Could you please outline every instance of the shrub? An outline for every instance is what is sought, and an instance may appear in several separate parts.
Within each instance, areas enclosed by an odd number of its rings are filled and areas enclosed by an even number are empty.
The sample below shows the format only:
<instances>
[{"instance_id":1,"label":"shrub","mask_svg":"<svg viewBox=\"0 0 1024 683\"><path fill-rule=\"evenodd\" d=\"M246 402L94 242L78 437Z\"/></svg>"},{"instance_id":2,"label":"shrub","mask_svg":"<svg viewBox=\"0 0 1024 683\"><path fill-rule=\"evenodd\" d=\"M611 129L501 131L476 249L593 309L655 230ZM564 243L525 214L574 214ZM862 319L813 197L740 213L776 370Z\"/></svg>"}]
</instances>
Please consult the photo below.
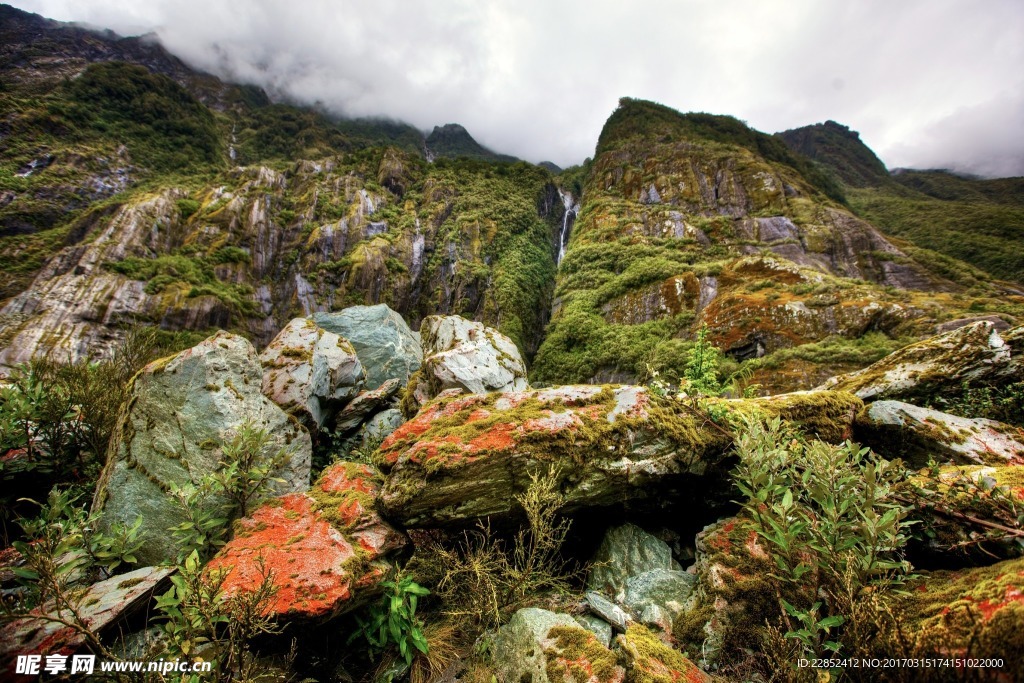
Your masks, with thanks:
<instances>
[{"instance_id":1,"label":"shrub","mask_svg":"<svg viewBox=\"0 0 1024 683\"><path fill-rule=\"evenodd\" d=\"M427 655L429 649L423 630L423 623L416 615L419 598L428 595L430 591L415 582L411 576L406 575L391 581L380 582L385 592L379 601L370 607L368 618L356 617L360 628L347 639L349 643L362 636L369 645L372 654L377 655L394 646L407 664L411 665L416 651Z\"/></svg>"}]
</instances>

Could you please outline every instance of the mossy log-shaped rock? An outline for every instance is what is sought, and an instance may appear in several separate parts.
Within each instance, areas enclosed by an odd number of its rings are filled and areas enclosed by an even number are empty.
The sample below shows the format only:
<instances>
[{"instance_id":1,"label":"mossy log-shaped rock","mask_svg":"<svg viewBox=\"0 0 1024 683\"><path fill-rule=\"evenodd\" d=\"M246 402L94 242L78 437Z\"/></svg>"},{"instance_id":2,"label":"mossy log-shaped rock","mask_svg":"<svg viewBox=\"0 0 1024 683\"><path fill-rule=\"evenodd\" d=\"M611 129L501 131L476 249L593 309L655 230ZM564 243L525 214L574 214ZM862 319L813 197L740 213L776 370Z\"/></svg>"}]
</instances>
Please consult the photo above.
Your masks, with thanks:
<instances>
[{"instance_id":1,"label":"mossy log-shaped rock","mask_svg":"<svg viewBox=\"0 0 1024 683\"><path fill-rule=\"evenodd\" d=\"M359 606L379 593L377 585L389 575L391 564L383 559L406 544L406 537L383 521L374 510L374 499L380 484L380 476L368 465L342 462L327 468L308 493L290 494L269 502L236 525L236 536L208 563L207 572L225 571L223 589L228 596L241 592L253 592L259 587L266 572L271 578L276 589L266 613L281 618L330 618Z\"/></svg>"},{"instance_id":2,"label":"mossy log-shaped rock","mask_svg":"<svg viewBox=\"0 0 1024 683\"><path fill-rule=\"evenodd\" d=\"M617 637L614 644L620 652L626 664L626 683L711 683L712 678L687 657L666 644L647 628L637 624L629 627L626 633Z\"/></svg>"},{"instance_id":3,"label":"mossy log-shaped rock","mask_svg":"<svg viewBox=\"0 0 1024 683\"><path fill-rule=\"evenodd\" d=\"M915 586L901 595L896 605L896 613L904 634L913 634L917 641L919 656L994 658L1002 660L1002 666L989 670L994 674L990 680L1024 681L1024 650L1022 638L1024 631L1024 557L997 563L990 566L956 571L937 571L926 576Z\"/></svg>"},{"instance_id":4,"label":"mossy log-shaped rock","mask_svg":"<svg viewBox=\"0 0 1024 683\"><path fill-rule=\"evenodd\" d=\"M1005 515L1011 505L1024 506L1024 467L1018 465L984 466L970 465L966 466L947 465L940 467L936 477L925 469L900 485L900 494L915 507L908 517L919 524L910 541L909 550L916 562L929 566L986 565L995 559L1009 559L1024 556L1024 539L1003 533L998 527L1007 525Z\"/></svg>"},{"instance_id":5,"label":"mossy log-shaped rock","mask_svg":"<svg viewBox=\"0 0 1024 683\"><path fill-rule=\"evenodd\" d=\"M960 393L964 384L985 385L1024 380L1024 327L1018 327L1000 334L990 321L981 321L904 347L863 370L831 378L819 388L848 391L865 400L897 399L907 400Z\"/></svg>"},{"instance_id":6,"label":"mossy log-shaped rock","mask_svg":"<svg viewBox=\"0 0 1024 683\"><path fill-rule=\"evenodd\" d=\"M379 499L386 516L412 527L458 524L489 516L509 515L518 508L514 495L526 489L534 475L554 469L567 511L659 494L659 485L697 476L723 474L733 435L683 402L655 397L645 387L577 385L527 391L453 397L443 394L384 440L376 456L379 465L388 475ZM838 392L805 392L760 399L713 399L709 403L732 415L780 416L801 425L805 431L827 441L840 441L850 436L853 417L863 404L855 396Z\"/></svg>"},{"instance_id":7,"label":"mossy log-shaped rock","mask_svg":"<svg viewBox=\"0 0 1024 683\"><path fill-rule=\"evenodd\" d=\"M347 340L321 328L308 318L298 318L288 323L259 356L265 371L263 382L263 393L288 412L297 416L307 427L318 429L323 426L330 414L357 394L365 379L365 373L353 347Z\"/></svg>"},{"instance_id":8,"label":"mossy log-shaped rock","mask_svg":"<svg viewBox=\"0 0 1024 683\"><path fill-rule=\"evenodd\" d=\"M930 460L951 461L957 464L1006 465L1024 465L1024 430L989 419L970 419L897 401L877 401L867 406L859 415L855 423L855 439L887 457L900 458L916 467L924 467Z\"/></svg>"},{"instance_id":9,"label":"mossy log-shaped rock","mask_svg":"<svg viewBox=\"0 0 1024 683\"><path fill-rule=\"evenodd\" d=\"M143 521L140 531L142 546L136 554L141 563L156 564L175 559L179 550L167 530L185 520L179 503L170 494L170 485L197 484L207 475L217 470L224 459L223 449L245 424L267 432L268 437L261 449L258 464L268 463L284 450L283 464L272 473L276 481L268 487L268 494L306 490L310 484L311 438L304 428L261 393L262 371L252 344L244 338L221 331L192 348L149 364L135 376L128 390L129 397L116 426L92 507L99 513L102 529L119 522L130 526L139 515Z\"/></svg>"}]
</instances>

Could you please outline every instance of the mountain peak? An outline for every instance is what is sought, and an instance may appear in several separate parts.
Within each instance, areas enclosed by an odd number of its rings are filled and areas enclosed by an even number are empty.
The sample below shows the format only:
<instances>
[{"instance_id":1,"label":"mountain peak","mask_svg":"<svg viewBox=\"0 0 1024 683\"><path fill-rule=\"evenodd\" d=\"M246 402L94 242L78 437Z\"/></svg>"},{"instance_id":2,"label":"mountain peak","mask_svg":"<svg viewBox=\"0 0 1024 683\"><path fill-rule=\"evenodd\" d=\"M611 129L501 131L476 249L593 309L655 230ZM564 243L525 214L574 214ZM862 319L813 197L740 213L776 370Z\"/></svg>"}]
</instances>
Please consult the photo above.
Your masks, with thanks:
<instances>
[{"instance_id":1,"label":"mountain peak","mask_svg":"<svg viewBox=\"0 0 1024 683\"><path fill-rule=\"evenodd\" d=\"M842 124L829 120L825 122L781 132L776 135L791 149L824 165L832 170L846 183L855 187L877 186L887 181L890 176L884 164L860 138L859 133Z\"/></svg>"},{"instance_id":2,"label":"mountain peak","mask_svg":"<svg viewBox=\"0 0 1024 683\"><path fill-rule=\"evenodd\" d=\"M436 158L454 158L463 157L485 161L512 162L519 160L514 157L496 153L478 143L470 134L464 126L456 123L448 123L441 126L435 126L433 130L425 139L425 145L429 154Z\"/></svg>"}]
</instances>

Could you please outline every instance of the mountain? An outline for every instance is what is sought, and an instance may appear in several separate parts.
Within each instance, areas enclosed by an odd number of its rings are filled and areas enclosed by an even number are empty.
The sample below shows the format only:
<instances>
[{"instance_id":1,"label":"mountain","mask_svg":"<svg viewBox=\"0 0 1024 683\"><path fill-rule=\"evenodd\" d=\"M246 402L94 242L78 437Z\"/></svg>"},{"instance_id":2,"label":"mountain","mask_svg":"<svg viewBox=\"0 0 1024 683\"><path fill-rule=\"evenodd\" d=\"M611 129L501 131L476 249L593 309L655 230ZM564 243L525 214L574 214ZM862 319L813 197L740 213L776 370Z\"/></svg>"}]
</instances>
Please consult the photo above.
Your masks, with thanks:
<instances>
[{"instance_id":1,"label":"mountain","mask_svg":"<svg viewBox=\"0 0 1024 683\"><path fill-rule=\"evenodd\" d=\"M777 138L753 131L732 117L679 113L655 103L624 99L605 125L583 191L569 246L557 276L555 312L534 365L534 376L545 382L637 381L655 373L675 379L683 374L689 340L706 324L711 340L738 361L754 358L755 380L774 390L802 387L892 350L901 340L929 334L940 322L984 311L1020 312L1020 297L997 303L1002 290L981 273L962 266L945 267L943 258L904 242L896 243L835 198L834 181L785 148Z\"/></svg>"},{"instance_id":2,"label":"mountain","mask_svg":"<svg viewBox=\"0 0 1024 683\"><path fill-rule=\"evenodd\" d=\"M592 157L577 166L534 165L492 152L455 123L424 132L393 119L343 119L192 70L151 40L90 31L0 7L0 451L0 680L89 651L105 662L123 652L209 668L210 680L397 681L755 681L818 679L793 663L835 655L859 661L989 662L1000 680L1023 680L1024 566L1024 290L993 275L1015 272L1021 179L977 180L939 171L887 171L854 132L834 122L767 136L731 116L683 112L627 97L608 116ZM913 680L948 681L949 669L916 668Z\"/></svg>"},{"instance_id":3,"label":"mountain","mask_svg":"<svg viewBox=\"0 0 1024 683\"><path fill-rule=\"evenodd\" d=\"M871 222L889 236L905 239L916 245L965 262L992 275L1024 286L1024 178L986 179L964 177L942 170L895 170L890 174L874 153L860 140L859 135L845 126L829 121L825 123L782 132L778 135L790 148L814 160L843 181L848 204L858 215Z\"/></svg>"},{"instance_id":4,"label":"mountain","mask_svg":"<svg viewBox=\"0 0 1024 683\"><path fill-rule=\"evenodd\" d=\"M449 124L442 126L436 126L430 134L425 138L425 147L428 158L465 158L492 162L513 163L518 161L515 157L495 153L479 144L469 133L465 128L458 124Z\"/></svg>"}]
</instances>

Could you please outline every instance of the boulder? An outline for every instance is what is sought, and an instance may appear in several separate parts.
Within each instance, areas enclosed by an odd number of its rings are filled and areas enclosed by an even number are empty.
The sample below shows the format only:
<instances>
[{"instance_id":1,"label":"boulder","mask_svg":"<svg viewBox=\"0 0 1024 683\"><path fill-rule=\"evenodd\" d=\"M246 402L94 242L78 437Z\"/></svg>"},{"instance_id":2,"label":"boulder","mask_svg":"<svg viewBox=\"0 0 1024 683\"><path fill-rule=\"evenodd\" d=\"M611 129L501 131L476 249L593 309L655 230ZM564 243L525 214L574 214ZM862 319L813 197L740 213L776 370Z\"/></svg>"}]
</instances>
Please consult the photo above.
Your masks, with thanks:
<instances>
[{"instance_id":1,"label":"boulder","mask_svg":"<svg viewBox=\"0 0 1024 683\"><path fill-rule=\"evenodd\" d=\"M834 377L818 388L851 392L865 400L908 400L961 392L963 385L990 385L1003 382L1024 380L1024 327L1018 327L1003 333L999 333L991 321L979 321L904 347L863 370Z\"/></svg>"},{"instance_id":2,"label":"boulder","mask_svg":"<svg viewBox=\"0 0 1024 683\"><path fill-rule=\"evenodd\" d=\"M771 575L778 570L757 534L744 517L734 517L718 521L704 528L696 537L696 562L692 569L696 578L680 619L675 624L674 635L678 642L704 669L725 663L738 663L748 652L757 651L762 647L766 619L782 619L778 599L782 585Z\"/></svg>"},{"instance_id":3,"label":"boulder","mask_svg":"<svg viewBox=\"0 0 1024 683\"><path fill-rule=\"evenodd\" d=\"M902 633L911 635L916 657L998 658L1003 664L993 671L992 680L1024 681L1024 650L1021 646L1021 630L1024 625L1024 558L999 562L990 566L953 571L938 571L927 574L914 586L898 595L895 610Z\"/></svg>"},{"instance_id":4,"label":"boulder","mask_svg":"<svg viewBox=\"0 0 1024 683\"><path fill-rule=\"evenodd\" d=\"M655 570L677 570L681 567L672 557L671 549L666 543L633 524L627 523L608 530L597 552L591 562L591 570L587 580L587 589L593 591L599 591L621 603L625 596L630 578Z\"/></svg>"},{"instance_id":5,"label":"boulder","mask_svg":"<svg viewBox=\"0 0 1024 683\"><path fill-rule=\"evenodd\" d=\"M913 507L908 518L917 523L907 548L915 559L915 564L926 566L948 566L990 563L994 559L1010 559L1024 555L1024 539L1005 533L1002 527L1013 526L1024 497L1024 467L1012 465L998 466L967 466L943 465L935 471L925 470L907 479L900 487L900 496Z\"/></svg>"},{"instance_id":6,"label":"boulder","mask_svg":"<svg viewBox=\"0 0 1024 683\"><path fill-rule=\"evenodd\" d=\"M624 606L640 617L640 622L668 633L672 632L675 624L686 611L685 607L696 580L695 574L680 570L654 569L629 578L622 601Z\"/></svg>"},{"instance_id":7,"label":"boulder","mask_svg":"<svg viewBox=\"0 0 1024 683\"><path fill-rule=\"evenodd\" d=\"M889 458L900 458L917 467L925 466L930 461L951 461L957 464L980 464L985 465L1024 464L1024 430L988 419L969 419L897 401L883 400L867 405L855 422L855 439Z\"/></svg>"},{"instance_id":8,"label":"boulder","mask_svg":"<svg viewBox=\"0 0 1024 683\"><path fill-rule=\"evenodd\" d=\"M381 442L392 433L404 422L404 418L400 410L392 408L377 413L365 423L363 430L363 446Z\"/></svg>"},{"instance_id":9,"label":"boulder","mask_svg":"<svg viewBox=\"0 0 1024 683\"><path fill-rule=\"evenodd\" d=\"M262 372L254 347L244 338L221 331L192 348L149 364L135 376L129 388L129 399L117 423L93 503L103 529L119 522L130 526L140 514L144 522L139 533L143 544L136 554L140 562L152 565L175 559L179 549L167 531L184 520L179 503L170 496L171 485L196 484L221 466L224 445L231 442L241 428L250 426L266 431L267 438L257 458L261 463L278 462L268 494L306 490L310 484L311 438L305 429L261 393Z\"/></svg>"},{"instance_id":10,"label":"boulder","mask_svg":"<svg viewBox=\"0 0 1024 683\"><path fill-rule=\"evenodd\" d=\"M695 663L678 651L670 647L644 626L638 624L632 626L623 634L618 636L614 643L625 665L627 683L645 683L657 681L665 681L693 683L711 683L711 677L699 668Z\"/></svg>"},{"instance_id":11,"label":"boulder","mask_svg":"<svg viewBox=\"0 0 1024 683\"><path fill-rule=\"evenodd\" d=\"M170 567L144 567L93 584L80 595L74 606L74 615L64 606L49 604L35 610L40 616L21 618L7 621L0 630L0 680L15 680L15 661L18 654L70 655L86 644L86 634L83 630L66 625L55 619L74 623L77 617L85 628L99 634L122 618L139 610L148 604L152 595L175 570Z\"/></svg>"},{"instance_id":12,"label":"boulder","mask_svg":"<svg viewBox=\"0 0 1024 683\"><path fill-rule=\"evenodd\" d=\"M577 622L596 636L599 643L606 647L610 646L614 631L611 624L597 616L589 614L583 614L574 617Z\"/></svg>"},{"instance_id":13,"label":"boulder","mask_svg":"<svg viewBox=\"0 0 1024 683\"><path fill-rule=\"evenodd\" d=\"M308 427L320 429L332 411L346 403L358 392L365 379L365 373L353 347L347 340L321 328L308 318L298 318L288 323L259 356L264 369L263 393L288 412L297 416Z\"/></svg>"},{"instance_id":14,"label":"boulder","mask_svg":"<svg viewBox=\"0 0 1024 683\"><path fill-rule=\"evenodd\" d=\"M411 374L419 368L422 360L422 351L419 341L401 316L384 304L369 306L356 306L332 313L317 313L312 316L313 321L323 329L345 338L352 344L366 372L365 388L369 390L376 389L389 379L399 379L401 386L407 383Z\"/></svg>"},{"instance_id":15,"label":"boulder","mask_svg":"<svg viewBox=\"0 0 1024 683\"><path fill-rule=\"evenodd\" d=\"M427 383L431 399L445 389L460 388L469 393L523 390L527 388L526 368L517 347L511 339L493 329L458 316L429 316L423 320L420 330L424 355L422 376Z\"/></svg>"},{"instance_id":16,"label":"boulder","mask_svg":"<svg viewBox=\"0 0 1024 683\"><path fill-rule=\"evenodd\" d=\"M618 665L616 654L600 643L595 635L568 615L535 608L525 608L516 612L508 623L499 629L494 639L493 664L499 680L518 682L529 681L533 683L563 683L571 680L607 683L622 683L626 672Z\"/></svg>"},{"instance_id":17,"label":"boulder","mask_svg":"<svg viewBox=\"0 0 1024 683\"><path fill-rule=\"evenodd\" d=\"M401 388L401 382L396 379L388 379L376 389L364 391L359 394L336 415L334 427L337 434L343 434L356 430L368 418L389 404Z\"/></svg>"},{"instance_id":18,"label":"boulder","mask_svg":"<svg viewBox=\"0 0 1024 683\"><path fill-rule=\"evenodd\" d=\"M527 488L533 475L553 469L559 489L564 492L565 511L659 495L667 487L695 481L698 476L725 476L733 434L682 402L653 396L645 387L579 385L527 391L463 396L442 395L385 439L375 457L378 465L389 474L378 499L386 515L408 527L460 524L492 515L508 515L518 509L514 494ZM862 406L858 398L838 392L809 392L758 399L712 399L713 409L732 415L783 416L826 440L840 441L850 436L853 417Z\"/></svg>"},{"instance_id":19,"label":"boulder","mask_svg":"<svg viewBox=\"0 0 1024 683\"><path fill-rule=\"evenodd\" d=\"M379 593L378 584L390 575L391 564L384 558L406 545L405 537L381 519L374 510L373 501L381 480L372 467L361 464L341 462L327 468L308 493L293 493L268 502L237 524L235 537L224 546L207 566L207 572L224 572L223 589L226 595L256 591L267 572L277 589L266 611L278 618L330 618L359 606Z\"/></svg>"},{"instance_id":20,"label":"boulder","mask_svg":"<svg viewBox=\"0 0 1024 683\"><path fill-rule=\"evenodd\" d=\"M625 632L629 625L635 621L634 617L619 606L599 593L592 591L586 593L586 602L592 613L610 625L615 630L621 632Z\"/></svg>"}]
</instances>

